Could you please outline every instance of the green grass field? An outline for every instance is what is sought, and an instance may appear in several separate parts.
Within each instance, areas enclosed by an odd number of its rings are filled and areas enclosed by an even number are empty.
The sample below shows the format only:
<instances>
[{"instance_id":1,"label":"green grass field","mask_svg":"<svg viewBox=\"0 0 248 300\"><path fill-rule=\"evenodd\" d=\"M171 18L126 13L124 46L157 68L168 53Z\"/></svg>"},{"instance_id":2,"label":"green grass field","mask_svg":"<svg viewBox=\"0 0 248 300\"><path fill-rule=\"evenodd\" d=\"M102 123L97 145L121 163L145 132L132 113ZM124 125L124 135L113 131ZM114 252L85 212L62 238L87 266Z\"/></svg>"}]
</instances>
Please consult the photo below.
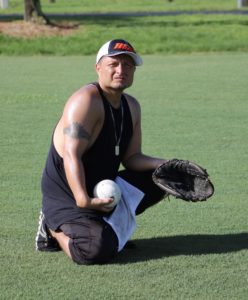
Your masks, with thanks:
<instances>
[{"instance_id":1,"label":"green grass field","mask_svg":"<svg viewBox=\"0 0 248 300\"><path fill-rule=\"evenodd\" d=\"M137 250L124 250L112 264L101 266L77 266L61 253L36 253L34 243L41 200L40 179L54 125L59 117L67 97L80 86L95 79L94 66L94 56L74 57L0 57L0 82L1 166L0 213L1 233L0 246L1 292L0 299L109 299L140 299L144 300L175 299L247 299L248 289L247 263L248 259L247 188L248 171L247 100L248 55L244 53L232 54L158 55L144 56L144 66L137 69L135 85L128 91L141 101L143 117L143 149L145 153L168 158L180 158L194 160L208 169L216 189L214 197L204 203L190 204L174 198L162 202L138 217L138 227L132 238L137 243Z\"/></svg>"}]
</instances>

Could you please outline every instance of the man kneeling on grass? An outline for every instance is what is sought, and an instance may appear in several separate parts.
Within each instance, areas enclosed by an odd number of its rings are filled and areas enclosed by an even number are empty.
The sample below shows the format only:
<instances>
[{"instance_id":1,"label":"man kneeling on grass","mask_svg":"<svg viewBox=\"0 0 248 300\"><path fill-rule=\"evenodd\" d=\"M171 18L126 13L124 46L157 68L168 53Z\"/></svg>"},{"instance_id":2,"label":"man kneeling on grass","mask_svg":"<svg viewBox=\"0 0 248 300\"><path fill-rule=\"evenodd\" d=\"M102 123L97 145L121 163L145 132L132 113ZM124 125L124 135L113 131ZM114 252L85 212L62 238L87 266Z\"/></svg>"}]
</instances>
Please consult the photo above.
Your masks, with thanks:
<instances>
[{"instance_id":1,"label":"man kneeling on grass","mask_svg":"<svg viewBox=\"0 0 248 300\"><path fill-rule=\"evenodd\" d=\"M135 216L164 198L165 193L152 182L152 171L166 160L144 155L141 149L141 117L140 106L137 100L123 91L132 85L136 67L142 64L141 58L135 51L131 44L124 40L117 39L105 43L99 50L96 60L96 71L99 81L83 86L70 97L65 105L63 113L55 128L42 178L42 210L40 214L39 226L36 238L36 249L40 251L55 251L62 250L75 262L79 264L100 264L109 262L118 252L122 250L133 232L136 224ZM96 184L105 179L116 180L122 192L122 199L114 209L105 206L114 200L109 198L102 199L94 197L93 191ZM124 170L119 171L120 164L124 166Z\"/></svg>"}]
</instances>

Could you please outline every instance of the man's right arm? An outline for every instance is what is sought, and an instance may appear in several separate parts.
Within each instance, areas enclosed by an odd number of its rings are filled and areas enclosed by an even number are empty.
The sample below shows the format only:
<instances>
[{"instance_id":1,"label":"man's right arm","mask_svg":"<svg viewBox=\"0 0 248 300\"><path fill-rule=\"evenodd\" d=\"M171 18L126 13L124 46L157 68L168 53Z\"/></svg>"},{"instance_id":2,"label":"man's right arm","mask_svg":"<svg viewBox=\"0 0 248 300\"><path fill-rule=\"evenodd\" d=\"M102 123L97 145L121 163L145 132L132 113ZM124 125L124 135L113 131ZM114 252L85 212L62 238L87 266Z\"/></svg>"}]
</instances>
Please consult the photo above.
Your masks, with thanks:
<instances>
[{"instance_id":1,"label":"man's right arm","mask_svg":"<svg viewBox=\"0 0 248 300\"><path fill-rule=\"evenodd\" d=\"M66 174L67 180L72 191L78 207L88 207L90 200L88 195L86 191L85 178L85 174L83 165L81 161L81 158L84 152L84 148L87 146L87 142L89 139L89 133L85 129L81 123L77 122L68 122L63 129L64 139L63 156L65 172Z\"/></svg>"},{"instance_id":2,"label":"man's right arm","mask_svg":"<svg viewBox=\"0 0 248 300\"><path fill-rule=\"evenodd\" d=\"M65 171L68 183L72 191L78 207L85 208L89 208L104 211L109 211L109 209L105 208L105 205L113 201L109 199L90 198L86 189L86 182L85 178L86 176L82 160L83 155L90 145L94 129L99 119L102 110L95 106L91 97L86 91L82 91L75 94L70 98L65 108L62 119L63 129L63 142L62 153Z\"/></svg>"}]
</instances>

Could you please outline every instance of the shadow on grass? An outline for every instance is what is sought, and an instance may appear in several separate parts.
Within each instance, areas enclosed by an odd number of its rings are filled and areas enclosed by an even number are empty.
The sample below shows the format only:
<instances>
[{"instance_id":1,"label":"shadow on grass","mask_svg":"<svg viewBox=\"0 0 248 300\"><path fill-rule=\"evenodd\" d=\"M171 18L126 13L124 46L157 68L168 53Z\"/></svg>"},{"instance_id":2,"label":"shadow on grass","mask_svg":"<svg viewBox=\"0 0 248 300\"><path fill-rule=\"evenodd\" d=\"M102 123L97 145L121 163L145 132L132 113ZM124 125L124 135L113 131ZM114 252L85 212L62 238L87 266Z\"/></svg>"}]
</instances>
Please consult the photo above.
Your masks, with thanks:
<instances>
[{"instance_id":1,"label":"shadow on grass","mask_svg":"<svg viewBox=\"0 0 248 300\"><path fill-rule=\"evenodd\" d=\"M125 17L120 18L114 17L99 17L97 18L87 17L79 19L75 18L68 18L69 21L77 22L77 25L84 25L113 26L121 28L126 27L140 27L144 26L151 27L155 26L158 27L171 27L200 26L207 26L207 25L211 26L216 25L220 26L227 25L240 25L247 26L248 24L247 19L219 19L207 20L203 19L199 20L189 20L185 21L180 19L176 20L168 18L160 19L154 19L156 20L143 18Z\"/></svg>"},{"instance_id":2,"label":"shadow on grass","mask_svg":"<svg viewBox=\"0 0 248 300\"><path fill-rule=\"evenodd\" d=\"M138 262L159 259L165 257L184 255L195 255L218 254L241 251L240 250L248 249L248 233L241 233L237 234L215 235L183 235L168 237L160 237L148 239L133 240L137 248L123 250L115 260L114 263L119 263L121 264Z\"/></svg>"},{"instance_id":3,"label":"shadow on grass","mask_svg":"<svg viewBox=\"0 0 248 300\"><path fill-rule=\"evenodd\" d=\"M139 18L132 16L127 15L119 16L108 16L108 14L104 15L84 15L69 14L63 15L50 15L48 25L59 27L66 29L78 28L79 26L90 25L94 25L101 26L122 28L139 27L157 27L164 28L169 27L202 26L214 26L234 25L247 26L248 22L246 18L242 19L238 18L226 19L215 18L211 19L200 18L196 19L189 19L187 20L179 18L178 19L165 17L155 18L146 18L150 16L146 16ZM0 20L4 18L1 15Z\"/></svg>"}]
</instances>

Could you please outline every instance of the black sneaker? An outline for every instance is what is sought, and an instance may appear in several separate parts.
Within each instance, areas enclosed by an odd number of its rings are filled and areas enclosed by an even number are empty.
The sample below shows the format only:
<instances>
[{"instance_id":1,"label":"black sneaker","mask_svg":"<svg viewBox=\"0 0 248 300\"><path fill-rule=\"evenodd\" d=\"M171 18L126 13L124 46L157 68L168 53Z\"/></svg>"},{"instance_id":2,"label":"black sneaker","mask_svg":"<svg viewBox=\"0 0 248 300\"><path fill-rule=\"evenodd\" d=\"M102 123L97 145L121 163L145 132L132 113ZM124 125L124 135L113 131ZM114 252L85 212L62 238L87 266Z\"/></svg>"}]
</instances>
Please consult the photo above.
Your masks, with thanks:
<instances>
[{"instance_id":1,"label":"black sneaker","mask_svg":"<svg viewBox=\"0 0 248 300\"><path fill-rule=\"evenodd\" d=\"M36 250L39 251L47 251L49 252L60 251L61 249L58 243L55 238L52 237L45 223L44 219L44 215L41 210L39 218L39 224L37 233L36 238Z\"/></svg>"}]
</instances>

